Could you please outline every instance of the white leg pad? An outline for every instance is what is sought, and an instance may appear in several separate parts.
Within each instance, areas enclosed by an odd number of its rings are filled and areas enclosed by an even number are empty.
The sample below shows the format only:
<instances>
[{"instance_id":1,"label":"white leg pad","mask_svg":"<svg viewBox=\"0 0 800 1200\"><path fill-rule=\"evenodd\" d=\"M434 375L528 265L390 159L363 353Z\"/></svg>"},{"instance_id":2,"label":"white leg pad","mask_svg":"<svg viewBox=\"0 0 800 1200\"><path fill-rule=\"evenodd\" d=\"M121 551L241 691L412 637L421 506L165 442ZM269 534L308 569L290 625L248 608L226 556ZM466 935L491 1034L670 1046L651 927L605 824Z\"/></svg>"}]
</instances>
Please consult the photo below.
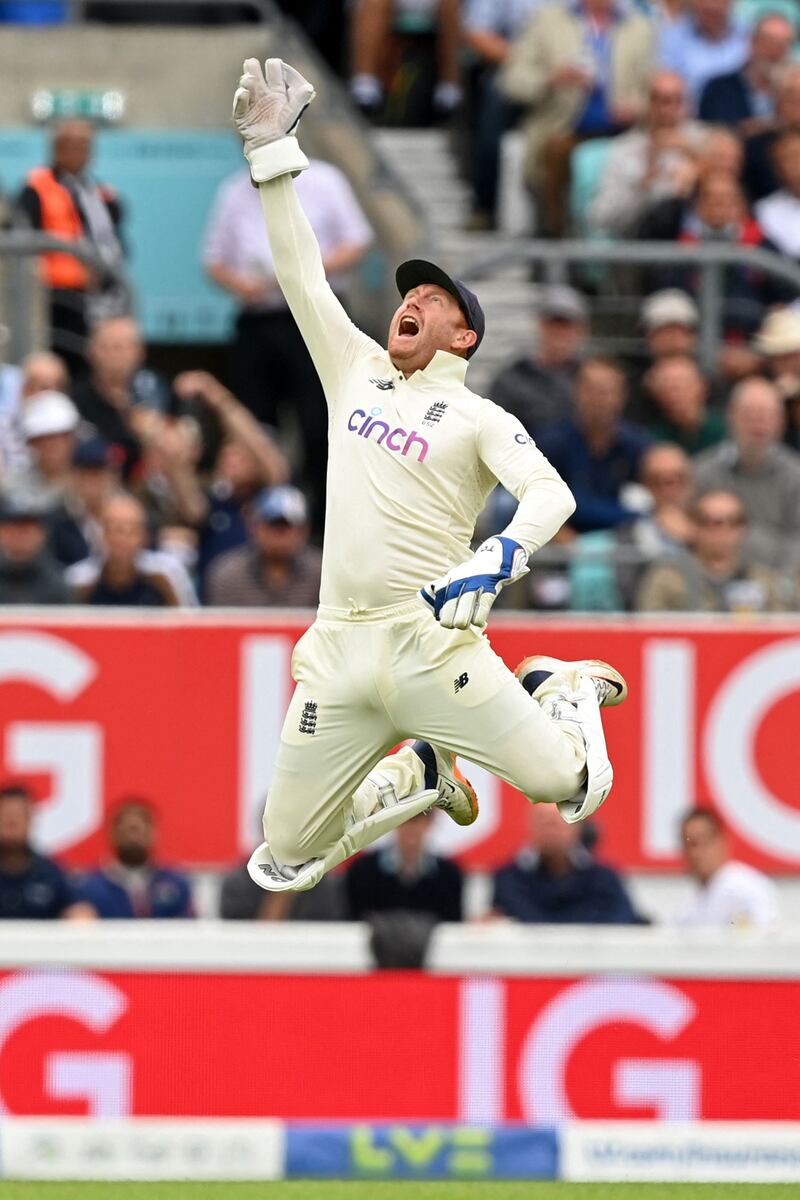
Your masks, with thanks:
<instances>
[{"instance_id":1,"label":"white leg pad","mask_svg":"<svg viewBox=\"0 0 800 1200\"><path fill-rule=\"evenodd\" d=\"M578 689L574 695L578 724L586 746L586 762L587 776L585 784L576 796L557 805L559 811L565 822L572 823L586 819L599 808L608 796L613 782L613 772L607 752L599 704L593 684L587 679L581 679Z\"/></svg>"},{"instance_id":2,"label":"white leg pad","mask_svg":"<svg viewBox=\"0 0 800 1200\"><path fill-rule=\"evenodd\" d=\"M285 868L276 863L266 843L262 843L254 852L248 863L248 874L262 888L269 891L304 891L313 888L325 874L410 818L430 809L439 798L437 790L418 790L390 807L381 808L351 825L342 837L324 857L313 859L297 867Z\"/></svg>"}]
</instances>

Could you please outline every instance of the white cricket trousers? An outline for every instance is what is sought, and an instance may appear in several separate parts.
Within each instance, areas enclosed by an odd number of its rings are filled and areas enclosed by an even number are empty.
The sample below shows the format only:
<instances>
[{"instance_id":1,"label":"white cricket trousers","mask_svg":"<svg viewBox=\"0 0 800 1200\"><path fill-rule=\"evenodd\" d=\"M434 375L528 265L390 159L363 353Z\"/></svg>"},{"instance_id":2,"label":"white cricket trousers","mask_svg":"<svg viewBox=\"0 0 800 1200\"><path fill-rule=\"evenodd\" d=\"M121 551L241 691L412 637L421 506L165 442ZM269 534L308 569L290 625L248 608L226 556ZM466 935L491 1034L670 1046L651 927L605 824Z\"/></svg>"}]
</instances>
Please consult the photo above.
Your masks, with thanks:
<instances>
[{"instance_id":1,"label":"white cricket trousers","mask_svg":"<svg viewBox=\"0 0 800 1200\"><path fill-rule=\"evenodd\" d=\"M424 766L409 749L384 757L400 742L414 737L431 742L489 770L523 793L532 802L559 802L574 797L584 782L587 751L577 723L546 714L541 706L551 691L545 686L539 699L531 698L483 635L474 630L451 630L441 627L420 599L362 614L321 607L316 621L297 643L292 658L292 674L297 684L286 717L264 816L264 837L271 852L281 864L295 866L329 853L353 822L353 794L379 762L381 774L390 778L400 799L424 788Z\"/></svg>"}]
</instances>

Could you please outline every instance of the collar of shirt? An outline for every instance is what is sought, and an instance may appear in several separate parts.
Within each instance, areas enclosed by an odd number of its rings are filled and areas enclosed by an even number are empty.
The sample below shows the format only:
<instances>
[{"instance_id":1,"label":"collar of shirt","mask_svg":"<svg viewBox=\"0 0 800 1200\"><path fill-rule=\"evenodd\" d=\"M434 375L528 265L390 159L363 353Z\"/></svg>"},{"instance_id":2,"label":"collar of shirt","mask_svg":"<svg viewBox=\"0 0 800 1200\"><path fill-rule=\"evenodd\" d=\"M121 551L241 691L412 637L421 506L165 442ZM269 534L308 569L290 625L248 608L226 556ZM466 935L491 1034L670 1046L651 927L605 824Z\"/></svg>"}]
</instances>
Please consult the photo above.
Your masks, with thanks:
<instances>
[{"instance_id":1,"label":"collar of shirt","mask_svg":"<svg viewBox=\"0 0 800 1200\"><path fill-rule=\"evenodd\" d=\"M435 858L429 851L423 850L418 861L416 872L412 875L405 872L397 848L391 845L377 850L378 863L384 872L398 877L407 879L412 882L435 873L436 865Z\"/></svg>"},{"instance_id":2,"label":"collar of shirt","mask_svg":"<svg viewBox=\"0 0 800 1200\"><path fill-rule=\"evenodd\" d=\"M412 387L422 387L433 385L440 387L464 387L468 361L462 357L443 350L439 349L425 368L414 372L406 381Z\"/></svg>"},{"instance_id":3,"label":"collar of shirt","mask_svg":"<svg viewBox=\"0 0 800 1200\"><path fill-rule=\"evenodd\" d=\"M544 869L539 852L530 847L524 847L517 856L516 863L521 869L532 872ZM594 860L589 852L581 844L575 844L568 853L568 858L571 864L578 870L584 869L592 864Z\"/></svg>"}]
</instances>

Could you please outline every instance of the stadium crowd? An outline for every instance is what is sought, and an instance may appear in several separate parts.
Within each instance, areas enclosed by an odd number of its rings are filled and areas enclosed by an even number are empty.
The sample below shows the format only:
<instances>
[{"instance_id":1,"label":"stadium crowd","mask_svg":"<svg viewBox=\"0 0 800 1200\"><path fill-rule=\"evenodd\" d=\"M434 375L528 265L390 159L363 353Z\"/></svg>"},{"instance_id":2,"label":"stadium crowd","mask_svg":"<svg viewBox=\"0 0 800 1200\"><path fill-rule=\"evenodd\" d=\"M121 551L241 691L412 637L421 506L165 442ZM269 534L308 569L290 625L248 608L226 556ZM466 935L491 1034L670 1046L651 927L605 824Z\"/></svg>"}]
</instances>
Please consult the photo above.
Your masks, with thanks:
<instances>
[{"instance_id":1,"label":"stadium crowd","mask_svg":"<svg viewBox=\"0 0 800 1200\"><path fill-rule=\"evenodd\" d=\"M318 598L324 513L326 417L321 388L276 283L257 198L244 171L222 182L198 255L210 280L237 300L227 371L182 370L170 378L148 366L148 350L118 272L125 254L125 199L92 173L92 125L72 119L53 128L51 155L7 202L9 223L90 240L106 269L98 273L65 254L44 258L52 347L0 368L0 604L167 606L315 606ZM471 192L470 231L497 229L503 138L515 128L524 140L524 183L534 200L535 235L761 248L800 265L800 19L794 3L777 0L358 0L351 4L287 3L280 5L302 22L370 122L404 125L446 122ZM701 353L700 275L680 261L632 273L641 301L635 328L642 350L610 358L592 317L593 281L536 287L529 342L489 383L488 396L517 416L570 485L577 510L524 582L502 594L500 606L535 610L758 613L800 611L800 289L748 264L725 268L722 341L712 364ZM68 873L32 846L32 796L16 782L0 790L0 917L82 918L191 917L195 910L189 879L159 861L156 808L144 797L124 797L112 811L105 864L87 873ZM431 817L421 815L400 828L393 839L307 894L263 894L238 866L222 880L218 914L227 920L372 919L376 957L392 966L411 963L436 921L464 919L464 882L459 866L431 850ZM543 805L531 810L529 844L495 873L482 920L645 923L620 876L604 862L591 828L568 826ZM770 880L732 859L719 818L702 807L685 815L679 833L694 897L676 919L691 924L772 924L779 908ZM334 287L347 304L348 276L369 250L373 233L344 175L330 164L316 161L297 183ZM0 20L63 20L69 6L0 3ZM594 143L591 185L579 212L571 188L587 144ZM484 533L502 526L513 501L498 488L484 517ZM97 5L93 19L136 19L135 6Z\"/></svg>"}]
</instances>

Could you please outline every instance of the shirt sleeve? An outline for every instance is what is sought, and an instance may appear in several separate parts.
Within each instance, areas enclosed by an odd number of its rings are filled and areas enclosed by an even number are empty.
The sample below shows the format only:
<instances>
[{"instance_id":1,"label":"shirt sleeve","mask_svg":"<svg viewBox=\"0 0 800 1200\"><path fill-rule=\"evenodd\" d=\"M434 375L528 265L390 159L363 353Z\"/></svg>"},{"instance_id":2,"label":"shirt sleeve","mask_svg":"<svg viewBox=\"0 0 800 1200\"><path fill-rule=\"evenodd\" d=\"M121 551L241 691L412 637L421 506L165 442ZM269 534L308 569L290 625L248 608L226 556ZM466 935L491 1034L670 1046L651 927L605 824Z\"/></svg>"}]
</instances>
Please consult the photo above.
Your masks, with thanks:
<instances>
[{"instance_id":1,"label":"shirt sleeve","mask_svg":"<svg viewBox=\"0 0 800 1200\"><path fill-rule=\"evenodd\" d=\"M502 533L521 544L530 555L547 543L576 509L571 491L525 430L519 420L488 401L479 421L478 434L478 451L481 460L498 480L519 502L514 518Z\"/></svg>"},{"instance_id":2,"label":"shirt sleeve","mask_svg":"<svg viewBox=\"0 0 800 1200\"><path fill-rule=\"evenodd\" d=\"M344 376L358 359L377 350L376 343L354 325L326 280L319 246L310 224L299 203L291 176L287 174L258 185L277 277L288 306L297 323L321 381L330 406Z\"/></svg>"}]
</instances>

